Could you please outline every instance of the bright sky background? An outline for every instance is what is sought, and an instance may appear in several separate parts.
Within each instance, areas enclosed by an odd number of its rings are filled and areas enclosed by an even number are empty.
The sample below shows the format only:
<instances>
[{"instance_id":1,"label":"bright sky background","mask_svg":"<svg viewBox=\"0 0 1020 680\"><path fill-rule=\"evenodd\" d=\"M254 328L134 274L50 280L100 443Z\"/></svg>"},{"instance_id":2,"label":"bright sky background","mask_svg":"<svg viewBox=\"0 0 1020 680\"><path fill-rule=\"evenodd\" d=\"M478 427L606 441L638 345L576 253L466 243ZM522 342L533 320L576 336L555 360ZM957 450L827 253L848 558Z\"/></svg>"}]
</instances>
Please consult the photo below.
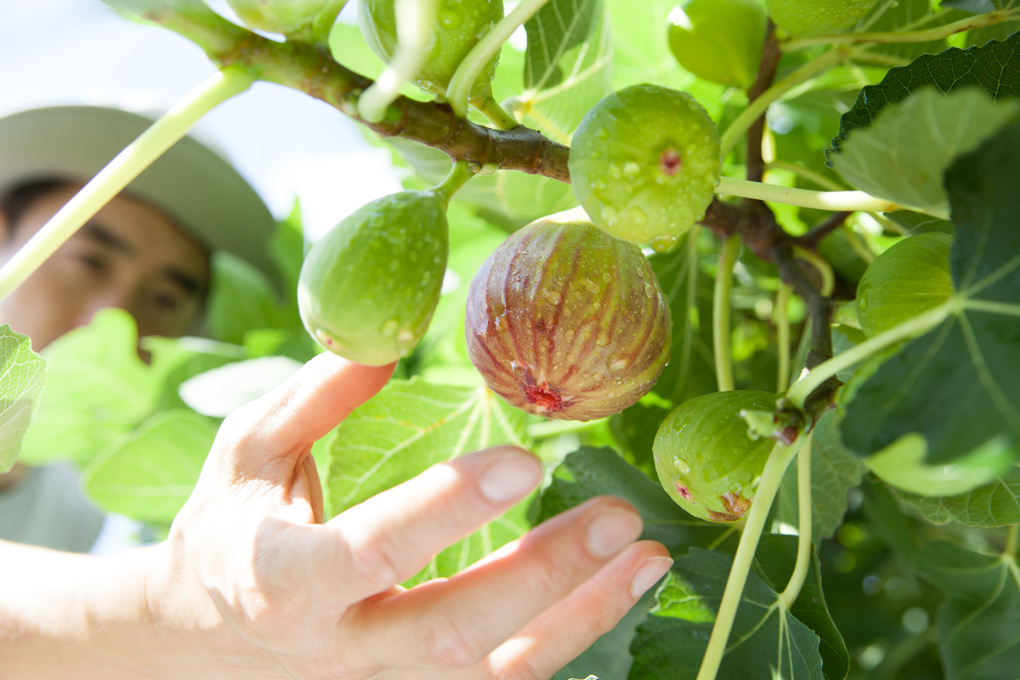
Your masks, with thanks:
<instances>
[{"instance_id":1,"label":"bright sky background","mask_svg":"<svg viewBox=\"0 0 1020 680\"><path fill-rule=\"evenodd\" d=\"M189 41L161 28L135 24L116 15L99 0L0 0L0 108L8 109L22 102L54 103L79 100L90 92L123 96L142 94L168 106L215 72L203 53ZM219 106L199 122L203 132L220 142L221 148L262 195L278 218L287 215L296 195L301 201L307 235L314 239L368 200L401 189L387 152L366 142L355 124L334 109L299 92L267 83L257 83L251 90ZM353 0L341 16L353 18Z\"/></svg>"}]
</instances>

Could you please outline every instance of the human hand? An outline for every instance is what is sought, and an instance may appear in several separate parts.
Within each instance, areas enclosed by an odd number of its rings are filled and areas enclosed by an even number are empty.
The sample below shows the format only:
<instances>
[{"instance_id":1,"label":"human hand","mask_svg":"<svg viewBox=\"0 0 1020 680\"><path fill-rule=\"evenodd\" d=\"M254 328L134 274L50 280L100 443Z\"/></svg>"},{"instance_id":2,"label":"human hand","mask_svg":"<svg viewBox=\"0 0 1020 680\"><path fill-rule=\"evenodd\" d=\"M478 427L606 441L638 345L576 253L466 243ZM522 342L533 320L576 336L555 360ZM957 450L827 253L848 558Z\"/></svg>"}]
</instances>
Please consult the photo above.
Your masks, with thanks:
<instances>
[{"instance_id":1,"label":"human hand","mask_svg":"<svg viewBox=\"0 0 1020 680\"><path fill-rule=\"evenodd\" d=\"M233 677L340 678L394 677L547 678L614 626L643 593L665 573L671 562L665 547L650 541L634 542L642 531L639 516L625 501L610 497L593 499L547 521L522 538L449 579L440 579L406 590L397 585L419 571L433 555L509 509L537 485L543 472L537 458L515 447L499 447L450 460L323 523L321 489L310 446L385 385L393 368L358 366L326 352L312 360L284 386L228 416L220 430L195 491L175 521L146 584L147 599L175 677Z\"/></svg>"}]
</instances>

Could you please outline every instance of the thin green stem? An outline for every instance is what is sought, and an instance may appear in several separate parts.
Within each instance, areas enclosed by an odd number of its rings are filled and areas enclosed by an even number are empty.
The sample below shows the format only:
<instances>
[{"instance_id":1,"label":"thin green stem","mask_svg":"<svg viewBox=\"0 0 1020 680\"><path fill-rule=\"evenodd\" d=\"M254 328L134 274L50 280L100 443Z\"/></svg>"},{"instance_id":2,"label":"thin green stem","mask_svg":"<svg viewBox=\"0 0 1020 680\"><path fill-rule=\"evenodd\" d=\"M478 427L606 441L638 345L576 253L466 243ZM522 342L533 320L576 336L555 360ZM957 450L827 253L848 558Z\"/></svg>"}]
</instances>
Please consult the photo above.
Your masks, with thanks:
<instances>
[{"instance_id":1,"label":"thin green stem","mask_svg":"<svg viewBox=\"0 0 1020 680\"><path fill-rule=\"evenodd\" d=\"M447 87L447 98L455 113L463 117L467 114L471 90L478 76L487 64L497 53L518 27L522 25L536 13L549 0L522 0L518 6L501 20L477 42L464 58L456 70Z\"/></svg>"},{"instance_id":2,"label":"thin green stem","mask_svg":"<svg viewBox=\"0 0 1020 680\"><path fill-rule=\"evenodd\" d=\"M90 181L33 236L0 270L0 301L24 281L72 235L146 168L186 134L197 121L217 105L248 89L253 81L252 76L242 69L228 68L215 74L189 93L118 155Z\"/></svg>"},{"instance_id":3,"label":"thin green stem","mask_svg":"<svg viewBox=\"0 0 1020 680\"><path fill-rule=\"evenodd\" d=\"M716 188L716 194L743 197L829 211L876 211L883 212L901 209L897 204L874 197L862 191L818 191L796 188L792 188L758 182L751 182L734 178L722 177ZM935 215L944 219L949 216L940 214Z\"/></svg>"},{"instance_id":4,"label":"thin green stem","mask_svg":"<svg viewBox=\"0 0 1020 680\"><path fill-rule=\"evenodd\" d=\"M1020 542L1020 524L1014 524L1008 527L1003 553L1003 555L1016 558L1018 550L1018 542Z\"/></svg>"},{"instance_id":5,"label":"thin green stem","mask_svg":"<svg viewBox=\"0 0 1020 680\"><path fill-rule=\"evenodd\" d=\"M527 426L526 431L528 437L532 439L542 439L574 432L591 430L594 425L604 421L605 419L600 420L582 421L550 421L534 423Z\"/></svg>"},{"instance_id":6,"label":"thin green stem","mask_svg":"<svg viewBox=\"0 0 1020 680\"><path fill-rule=\"evenodd\" d=\"M489 96L478 102L473 102L477 110L483 115L497 128L503 130L510 130L521 124L507 112L492 96Z\"/></svg>"},{"instance_id":7,"label":"thin green stem","mask_svg":"<svg viewBox=\"0 0 1020 680\"><path fill-rule=\"evenodd\" d=\"M805 437L803 448L798 452L798 496L799 530L797 556L794 570L785 589L779 596L779 604L789 611L797 599L806 580L810 564L813 536L811 467L812 445L812 436L809 432Z\"/></svg>"},{"instance_id":8,"label":"thin green stem","mask_svg":"<svg viewBox=\"0 0 1020 680\"><path fill-rule=\"evenodd\" d=\"M707 647L696 680L714 680L724 655L734 620L761 535L773 502L786 470L792 458L803 443L803 437L799 437L792 445L776 444L764 468L755 497L752 502L719 607Z\"/></svg>"},{"instance_id":9,"label":"thin green stem","mask_svg":"<svg viewBox=\"0 0 1020 680\"><path fill-rule=\"evenodd\" d=\"M797 408L803 408L805 400L820 385L843 370L863 361L884 349L901 341L922 335L940 324L962 304L955 296L948 301L871 338L845 352L823 362L804 374L787 392L787 397Z\"/></svg>"},{"instance_id":10,"label":"thin green stem","mask_svg":"<svg viewBox=\"0 0 1020 680\"><path fill-rule=\"evenodd\" d=\"M792 38L779 44L783 51L790 52L818 45L881 44L914 43L941 40L957 33L983 27L991 26L1013 18L1020 10L1015 9L1006 11L981 14L939 26L926 29L907 31L849 33L833 35Z\"/></svg>"},{"instance_id":11,"label":"thin green stem","mask_svg":"<svg viewBox=\"0 0 1020 680\"><path fill-rule=\"evenodd\" d=\"M788 305L792 290L790 286L784 282L780 282L773 309L772 317L777 329L778 359L777 393L780 394L786 391L789 385L791 357L791 338L788 311Z\"/></svg>"},{"instance_id":12,"label":"thin green stem","mask_svg":"<svg viewBox=\"0 0 1020 680\"><path fill-rule=\"evenodd\" d=\"M730 347L730 326L731 294L734 268L741 245L741 238L738 233L726 238L721 248L713 298L713 345L718 391L730 391L735 388Z\"/></svg>"},{"instance_id":13,"label":"thin green stem","mask_svg":"<svg viewBox=\"0 0 1020 680\"><path fill-rule=\"evenodd\" d=\"M413 80L420 71L432 32L439 0L397 0L395 11L398 43L396 51L386 68L371 86L358 97L358 115L368 122L377 123L383 120L389 107L400 95L400 90L405 82Z\"/></svg>"},{"instance_id":14,"label":"thin green stem","mask_svg":"<svg viewBox=\"0 0 1020 680\"><path fill-rule=\"evenodd\" d=\"M1003 315L1016 316L1020 316L1020 304L969 298L963 302L964 308L968 310L988 312Z\"/></svg>"},{"instance_id":15,"label":"thin green stem","mask_svg":"<svg viewBox=\"0 0 1020 680\"><path fill-rule=\"evenodd\" d=\"M840 191L844 188L838 184L835 180L826 177L815 171L797 164L780 160L774 160L766 165L766 170L784 170L789 171L829 191Z\"/></svg>"},{"instance_id":16,"label":"thin green stem","mask_svg":"<svg viewBox=\"0 0 1020 680\"><path fill-rule=\"evenodd\" d=\"M835 276L831 264L819 255L805 248L798 246L794 246L793 251L794 256L807 262L818 271L822 279L822 283L820 292L823 297L831 297L835 286Z\"/></svg>"},{"instance_id":17,"label":"thin green stem","mask_svg":"<svg viewBox=\"0 0 1020 680\"><path fill-rule=\"evenodd\" d=\"M845 49L835 48L806 63L785 78L774 84L752 101L748 105L733 121L722 135L721 142L722 158L726 157L740 139L761 115L762 116L770 105L792 89L823 71L839 63L844 57Z\"/></svg>"},{"instance_id":18,"label":"thin green stem","mask_svg":"<svg viewBox=\"0 0 1020 680\"><path fill-rule=\"evenodd\" d=\"M471 179L476 175L479 169L477 165L462 160L454 163L451 170L441 183L435 186L433 190L442 193L448 203L458 191Z\"/></svg>"}]
</instances>

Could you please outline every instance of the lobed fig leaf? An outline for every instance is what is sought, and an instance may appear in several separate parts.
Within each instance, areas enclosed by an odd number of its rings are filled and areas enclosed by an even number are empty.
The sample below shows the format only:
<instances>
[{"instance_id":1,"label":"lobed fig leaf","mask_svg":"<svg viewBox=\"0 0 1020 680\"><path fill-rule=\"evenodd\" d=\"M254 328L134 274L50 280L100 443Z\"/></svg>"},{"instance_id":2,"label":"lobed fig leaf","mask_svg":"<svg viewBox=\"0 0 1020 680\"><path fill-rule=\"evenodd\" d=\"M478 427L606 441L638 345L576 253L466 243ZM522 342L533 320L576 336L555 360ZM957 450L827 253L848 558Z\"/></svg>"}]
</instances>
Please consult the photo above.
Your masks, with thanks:
<instances>
[{"instance_id":1,"label":"lobed fig leaf","mask_svg":"<svg viewBox=\"0 0 1020 680\"><path fill-rule=\"evenodd\" d=\"M629 407L650 390L668 361L671 333L670 309L647 259L635 245L617 240L588 222L546 218L527 225L510 236L481 267L469 287L466 317L467 354L490 388L514 406L550 418L586 421L611 415Z\"/></svg>"},{"instance_id":2,"label":"lobed fig leaf","mask_svg":"<svg viewBox=\"0 0 1020 680\"><path fill-rule=\"evenodd\" d=\"M312 247L301 268L298 285L298 303L300 316L307 330L321 345L339 355L362 364L385 365L407 355L424 335L438 303L448 255L447 198L439 191L403 191L370 202L343 220Z\"/></svg>"},{"instance_id":3,"label":"lobed fig leaf","mask_svg":"<svg viewBox=\"0 0 1020 680\"><path fill-rule=\"evenodd\" d=\"M667 250L676 239L702 218L720 178L721 156L718 130L707 112L690 94L655 85L642 84L619 90L602 99L584 116L573 137L568 164L575 195L594 223L616 238L640 244L649 243L657 250Z\"/></svg>"},{"instance_id":4,"label":"lobed fig leaf","mask_svg":"<svg viewBox=\"0 0 1020 680\"><path fill-rule=\"evenodd\" d=\"M945 302L954 293L950 270L951 235L938 232L930 232L909 237L895 244L876 258L868 267L858 285L857 294L858 318L865 333L872 337Z\"/></svg>"},{"instance_id":5,"label":"lobed fig leaf","mask_svg":"<svg viewBox=\"0 0 1020 680\"><path fill-rule=\"evenodd\" d=\"M463 59L475 45L504 15L502 0L439 0L437 12L421 69L415 83L423 90L444 97L450 80ZM361 0L358 5L358 21L366 41L375 53L384 61L390 63L398 46L395 0ZM472 102L486 99L491 93L491 84L499 57L498 53L485 65L468 94Z\"/></svg>"},{"instance_id":6,"label":"lobed fig leaf","mask_svg":"<svg viewBox=\"0 0 1020 680\"><path fill-rule=\"evenodd\" d=\"M660 425L653 444L653 453L657 474L664 489L676 503L693 515L713 522L733 522L744 516L749 509L757 489L762 472L776 441L769 438L752 439L742 411L775 411L777 395L764 392L741 390L707 394L687 401L675 408Z\"/></svg>"},{"instance_id":7,"label":"lobed fig leaf","mask_svg":"<svg viewBox=\"0 0 1020 680\"><path fill-rule=\"evenodd\" d=\"M767 16L759 0L691 0L676 8L669 15L668 39L670 48L680 65L697 77L719 84L747 89L754 83L757 73L766 34Z\"/></svg>"}]
</instances>

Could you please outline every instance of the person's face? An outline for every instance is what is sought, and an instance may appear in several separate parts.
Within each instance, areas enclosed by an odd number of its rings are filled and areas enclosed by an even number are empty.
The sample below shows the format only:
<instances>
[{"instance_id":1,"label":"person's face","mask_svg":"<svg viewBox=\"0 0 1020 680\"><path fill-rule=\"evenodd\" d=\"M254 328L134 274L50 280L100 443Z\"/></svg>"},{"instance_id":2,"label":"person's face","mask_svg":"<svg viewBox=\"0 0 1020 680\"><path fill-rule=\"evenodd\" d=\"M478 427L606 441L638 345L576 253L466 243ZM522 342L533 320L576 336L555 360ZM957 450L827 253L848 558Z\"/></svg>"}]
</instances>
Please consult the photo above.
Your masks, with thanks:
<instances>
[{"instance_id":1,"label":"person's face","mask_svg":"<svg viewBox=\"0 0 1020 680\"><path fill-rule=\"evenodd\" d=\"M120 195L105 206L53 254L25 282L0 303L0 323L8 323L15 331L28 335L36 352L68 331L88 323L99 309L111 307L123 308L136 319L140 336L156 335L176 337L186 334L200 313L209 278L208 257L202 247L161 212L145 203ZM74 194L78 187L70 186L45 193L32 202L14 225L0 213L0 266L4 263L42 227Z\"/></svg>"}]
</instances>

